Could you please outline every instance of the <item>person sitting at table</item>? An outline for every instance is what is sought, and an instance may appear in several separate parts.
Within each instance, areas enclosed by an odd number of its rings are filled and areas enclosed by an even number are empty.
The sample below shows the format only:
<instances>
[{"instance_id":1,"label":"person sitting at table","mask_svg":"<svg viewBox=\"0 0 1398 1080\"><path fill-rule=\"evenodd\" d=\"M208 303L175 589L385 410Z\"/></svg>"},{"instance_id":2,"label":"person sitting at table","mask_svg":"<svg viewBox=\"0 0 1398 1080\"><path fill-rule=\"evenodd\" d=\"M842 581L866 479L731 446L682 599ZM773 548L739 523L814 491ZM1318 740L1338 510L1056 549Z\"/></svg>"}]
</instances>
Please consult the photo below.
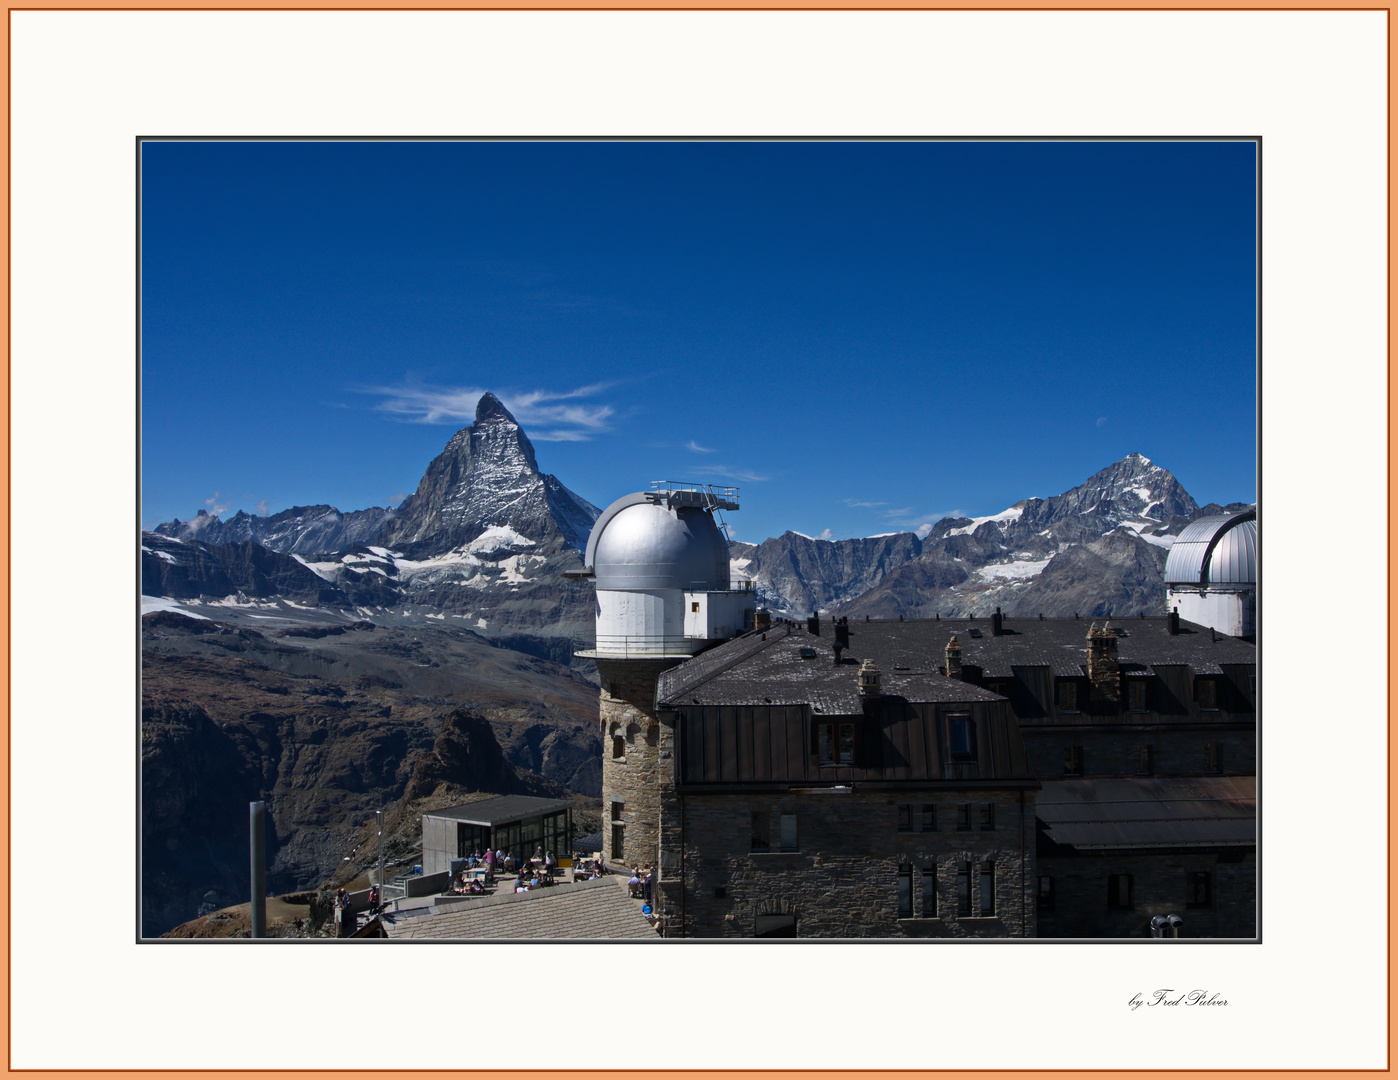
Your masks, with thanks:
<instances>
[{"instance_id":1,"label":"person sitting at table","mask_svg":"<svg viewBox=\"0 0 1398 1080\"><path fill-rule=\"evenodd\" d=\"M639 894L639 890L641 885L641 881L637 873L633 870L632 874L627 883L630 896L635 897Z\"/></svg>"}]
</instances>

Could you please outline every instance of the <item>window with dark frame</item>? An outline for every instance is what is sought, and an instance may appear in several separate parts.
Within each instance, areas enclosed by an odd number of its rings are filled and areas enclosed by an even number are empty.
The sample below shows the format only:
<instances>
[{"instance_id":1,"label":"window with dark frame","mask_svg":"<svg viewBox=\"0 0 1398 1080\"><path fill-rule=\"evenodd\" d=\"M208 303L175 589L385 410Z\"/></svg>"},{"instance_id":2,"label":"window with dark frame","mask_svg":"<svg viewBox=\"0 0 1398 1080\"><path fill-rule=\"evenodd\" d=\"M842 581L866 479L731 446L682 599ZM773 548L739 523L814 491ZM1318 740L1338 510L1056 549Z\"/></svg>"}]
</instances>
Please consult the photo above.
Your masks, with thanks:
<instances>
[{"instance_id":1,"label":"window with dark frame","mask_svg":"<svg viewBox=\"0 0 1398 1080\"><path fill-rule=\"evenodd\" d=\"M937 831L936 817L936 809L935 805L929 804L923 804L921 808L921 832L933 832Z\"/></svg>"},{"instance_id":2,"label":"window with dark frame","mask_svg":"<svg viewBox=\"0 0 1398 1080\"><path fill-rule=\"evenodd\" d=\"M623 820L624 806L624 801L611 801L611 813L610 820L614 822L620 822Z\"/></svg>"},{"instance_id":3,"label":"window with dark frame","mask_svg":"<svg viewBox=\"0 0 1398 1080\"><path fill-rule=\"evenodd\" d=\"M1083 747L1079 745L1073 745L1065 748L1065 764L1064 771L1066 775L1081 775L1083 771Z\"/></svg>"},{"instance_id":4,"label":"window with dark frame","mask_svg":"<svg viewBox=\"0 0 1398 1080\"><path fill-rule=\"evenodd\" d=\"M611 850L611 854L613 859L619 860L624 857L624 826L620 824L613 824L611 830L612 841Z\"/></svg>"},{"instance_id":5,"label":"window with dark frame","mask_svg":"<svg viewBox=\"0 0 1398 1080\"><path fill-rule=\"evenodd\" d=\"M969 713L952 713L945 716L946 728L948 760L954 762L971 762L977 760L974 721Z\"/></svg>"},{"instance_id":6,"label":"window with dark frame","mask_svg":"<svg viewBox=\"0 0 1398 1080\"><path fill-rule=\"evenodd\" d=\"M1126 910L1133 908L1132 887L1132 874L1113 874L1108 876L1108 908L1114 910Z\"/></svg>"},{"instance_id":7,"label":"window with dark frame","mask_svg":"<svg viewBox=\"0 0 1398 1080\"><path fill-rule=\"evenodd\" d=\"M817 744L819 765L853 765L855 761L855 725L851 723L822 723L817 725Z\"/></svg>"},{"instance_id":8,"label":"window with dark frame","mask_svg":"<svg viewBox=\"0 0 1398 1080\"><path fill-rule=\"evenodd\" d=\"M1208 742L1206 746L1205 763L1207 773L1222 773L1222 742Z\"/></svg>"},{"instance_id":9,"label":"window with dark frame","mask_svg":"<svg viewBox=\"0 0 1398 1080\"><path fill-rule=\"evenodd\" d=\"M753 809L750 814L750 850L754 852L766 852L770 850L770 814L766 808L761 809Z\"/></svg>"},{"instance_id":10,"label":"window with dark frame","mask_svg":"<svg viewBox=\"0 0 1398 1080\"><path fill-rule=\"evenodd\" d=\"M1038 882L1036 907L1039 912L1051 912L1055 910L1055 899L1054 878L1049 875L1038 875Z\"/></svg>"},{"instance_id":11,"label":"window with dark frame","mask_svg":"<svg viewBox=\"0 0 1398 1080\"><path fill-rule=\"evenodd\" d=\"M1217 689L1217 681L1212 678L1197 678L1195 684L1196 702L1199 709L1208 711L1217 710L1217 700L1218 696Z\"/></svg>"},{"instance_id":12,"label":"window with dark frame","mask_svg":"<svg viewBox=\"0 0 1398 1080\"><path fill-rule=\"evenodd\" d=\"M936 871L935 864L922 868L922 899L921 918L935 918L937 914L936 909L937 890L936 885Z\"/></svg>"},{"instance_id":13,"label":"window with dark frame","mask_svg":"<svg viewBox=\"0 0 1398 1080\"><path fill-rule=\"evenodd\" d=\"M902 832L912 832L912 804L899 804L897 807L897 831Z\"/></svg>"},{"instance_id":14,"label":"window with dark frame","mask_svg":"<svg viewBox=\"0 0 1398 1080\"><path fill-rule=\"evenodd\" d=\"M613 736L612 747L612 757L614 760L619 759L624 759L625 755L625 741L622 735L618 734Z\"/></svg>"},{"instance_id":15,"label":"window with dark frame","mask_svg":"<svg viewBox=\"0 0 1398 1080\"><path fill-rule=\"evenodd\" d=\"M994 916L995 908L994 867L993 861L988 860L981 863L979 878L980 908L980 916Z\"/></svg>"},{"instance_id":16,"label":"window with dark frame","mask_svg":"<svg viewBox=\"0 0 1398 1080\"><path fill-rule=\"evenodd\" d=\"M957 831L971 831L972 827L971 820L972 808L972 804L966 803L958 805Z\"/></svg>"},{"instance_id":17,"label":"window with dark frame","mask_svg":"<svg viewBox=\"0 0 1398 1080\"><path fill-rule=\"evenodd\" d=\"M971 863L962 863L957 875L957 915L962 916L969 916L971 912Z\"/></svg>"},{"instance_id":18,"label":"window with dark frame","mask_svg":"<svg viewBox=\"0 0 1398 1080\"><path fill-rule=\"evenodd\" d=\"M1057 680L1055 687L1056 697L1056 704L1059 711L1074 712L1078 711L1078 687L1075 681L1066 678Z\"/></svg>"},{"instance_id":19,"label":"window with dark frame","mask_svg":"<svg viewBox=\"0 0 1398 1080\"><path fill-rule=\"evenodd\" d=\"M979 826L981 831L994 831L996 827L995 820L995 803L985 803L980 806Z\"/></svg>"},{"instance_id":20,"label":"window with dark frame","mask_svg":"<svg viewBox=\"0 0 1398 1080\"><path fill-rule=\"evenodd\" d=\"M907 864L900 864L898 871L897 884L898 918L911 918L913 914L912 885L912 866Z\"/></svg>"},{"instance_id":21,"label":"window with dark frame","mask_svg":"<svg viewBox=\"0 0 1398 1080\"><path fill-rule=\"evenodd\" d=\"M1140 744L1135 749L1133 767L1134 775L1148 776L1153 775L1153 744Z\"/></svg>"},{"instance_id":22,"label":"window with dark frame","mask_svg":"<svg viewBox=\"0 0 1398 1080\"><path fill-rule=\"evenodd\" d=\"M1128 711L1135 712L1147 712L1147 681L1139 679L1129 679L1127 683L1127 703Z\"/></svg>"},{"instance_id":23,"label":"window with dark frame","mask_svg":"<svg viewBox=\"0 0 1398 1080\"><path fill-rule=\"evenodd\" d=\"M1212 876L1210 871L1192 871L1187 873L1187 906L1191 908L1207 908L1212 906Z\"/></svg>"},{"instance_id":24,"label":"window with dark frame","mask_svg":"<svg viewBox=\"0 0 1398 1080\"><path fill-rule=\"evenodd\" d=\"M781 850L788 853L798 851L797 818L796 813L781 813L780 818L780 830Z\"/></svg>"}]
</instances>

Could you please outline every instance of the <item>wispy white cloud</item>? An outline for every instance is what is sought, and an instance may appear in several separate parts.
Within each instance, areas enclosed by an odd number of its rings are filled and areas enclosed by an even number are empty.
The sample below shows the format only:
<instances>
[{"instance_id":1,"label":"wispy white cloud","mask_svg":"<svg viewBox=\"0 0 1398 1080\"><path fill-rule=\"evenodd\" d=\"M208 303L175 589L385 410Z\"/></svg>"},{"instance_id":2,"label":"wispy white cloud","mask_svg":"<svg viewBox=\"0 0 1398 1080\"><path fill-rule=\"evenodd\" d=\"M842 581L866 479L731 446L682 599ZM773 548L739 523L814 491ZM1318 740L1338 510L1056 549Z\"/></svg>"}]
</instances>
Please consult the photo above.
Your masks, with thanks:
<instances>
[{"instance_id":1,"label":"wispy white cloud","mask_svg":"<svg viewBox=\"0 0 1398 1080\"><path fill-rule=\"evenodd\" d=\"M209 513L216 515L221 515L227 512L231 508L230 504L222 499L220 491L216 491L211 497L204 500L205 506L209 508Z\"/></svg>"},{"instance_id":2,"label":"wispy white cloud","mask_svg":"<svg viewBox=\"0 0 1398 1080\"><path fill-rule=\"evenodd\" d=\"M723 465L697 467L691 471L701 475L707 475L718 476L744 482L762 482L770 479L770 477L754 473L748 470L733 468Z\"/></svg>"},{"instance_id":3,"label":"wispy white cloud","mask_svg":"<svg viewBox=\"0 0 1398 1080\"><path fill-rule=\"evenodd\" d=\"M889 504L885 501L863 501L850 498L847 498L842 501L847 505L854 508L875 508L884 507Z\"/></svg>"},{"instance_id":4,"label":"wispy white cloud","mask_svg":"<svg viewBox=\"0 0 1398 1080\"><path fill-rule=\"evenodd\" d=\"M568 390L496 391L497 396L534 441L587 441L610 430L609 421L616 411L611 405L602 403L583 403L582 399L593 398L610 387L610 383L597 383ZM438 424L464 424L474 420L477 404L486 390L475 387L377 387L364 392L383 396L376 408L411 423Z\"/></svg>"},{"instance_id":5,"label":"wispy white cloud","mask_svg":"<svg viewBox=\"0 0 1398 1080\"><path fill-rule=\"evenodd\" d=\"M712 453L716 451L712 448L700 446L694 439L685 444L687 449L696 453Z\"/></svg>"},{"instance_id":6,"label":"wispy white cloud","mask_svg":"<svg viewBox=\"0 0 1398 1080\"><path fill-rule=\"evenodd\" d=\"M827 527L814 537L815 539L824 540L832 540L835 535L829 527Z\"/></svg>"},{"instance_id":7,"label":"wispy white cloud","mask_svg":"<svg viewBox=\"0 0 1398 1080\"><path fill-rule=\"evenodd\" d=\"M270 504L268 499L262 498L254 505L254 509L259 516L267 516L270 512Z\"/></svg>"},{"instance_id":8,"label":"wispy white cloud","mask_svg":"<svg viewBox=\"0 0 1398 1080\"><path fill-rule=\"evenodd\" d=\"M1099 417L1096 421L1096 426L1100 428L1104 426L1108 423L1108 418L1104 417Z\"/></svg>"}]
</instances>

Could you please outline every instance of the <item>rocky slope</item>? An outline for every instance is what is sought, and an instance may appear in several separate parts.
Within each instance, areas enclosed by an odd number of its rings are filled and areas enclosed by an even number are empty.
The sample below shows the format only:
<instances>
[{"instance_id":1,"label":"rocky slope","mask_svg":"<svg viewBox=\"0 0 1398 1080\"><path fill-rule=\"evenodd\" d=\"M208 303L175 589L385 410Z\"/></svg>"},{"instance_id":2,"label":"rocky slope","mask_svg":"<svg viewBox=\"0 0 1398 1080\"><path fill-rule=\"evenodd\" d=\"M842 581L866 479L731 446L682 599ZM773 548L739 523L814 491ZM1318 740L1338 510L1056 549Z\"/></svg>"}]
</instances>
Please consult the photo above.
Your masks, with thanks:
<instances>
[{"instance_id":1,"label":"rocky slope","mask_svg":"<svg viewBox=\"0 0 1398 1080\"><path fill-rule=\"evenodd\" d=\"M596 729L597 688L564 665L496 647L466 629L444 627L288 626L263 631L160 611L142 617L143 926L149 935L195 916L202 905L216 908L243 899L247 880L247 802L261 798L268 802L269 889L275 893L315 887L337 871L373 812L444 783L496 793L574 790L593 797L600 793L601 746Z\"/></svg>"},{"instance_id":2,"label":"rocky slope","mask_svg":"<svg viewBox=\"0 0 1398 1080\"><path fill-rule=\"evenodd\" d=\"M387 508L372 508L344 513L331 506L323 505L294 507L270 516L254 516L241 511L226 522L204 510L188 521L174 520L157 526L153 531L158 535L186 542L197 540L210 545L255 542L271 551L292 554L312 554L343 550L357 544L366 545L373 542L397 511Z\"/></svg>"}]
</instances>

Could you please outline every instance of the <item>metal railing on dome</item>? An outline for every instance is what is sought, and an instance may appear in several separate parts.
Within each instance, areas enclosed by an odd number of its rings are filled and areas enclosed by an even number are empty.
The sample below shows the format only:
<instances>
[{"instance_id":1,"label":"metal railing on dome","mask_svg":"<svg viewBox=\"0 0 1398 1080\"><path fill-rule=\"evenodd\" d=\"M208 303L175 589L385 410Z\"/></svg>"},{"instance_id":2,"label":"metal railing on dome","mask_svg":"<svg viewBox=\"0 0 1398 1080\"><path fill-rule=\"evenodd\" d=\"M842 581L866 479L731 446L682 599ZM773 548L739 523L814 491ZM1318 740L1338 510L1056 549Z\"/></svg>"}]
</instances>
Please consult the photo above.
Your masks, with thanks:
<instances>
[{"instance_id":1,"label":"metal railing on dome","mask_svg":"<svg viewBox=\"0 0 1398 1080\"><path fill-rule=\"evenodd\" d=\"M738 487L673 481L651 481L650 490L656 494L687 495L683 502L692 505L696 505L709 510L723 509L736 510L738 506Z\"/></svg>"},{"instance_id":2,"label":"metal railing on dome","mask_svg":"<svg viewBox=\"0 0 1398 1080\"><path fill-rule=\"evenodd\" d=\"M599 635L593 647L597 653L609 656L629 658L634 657L657 656L692 655L705 643L702 639L671 635Z\"/></svg>"}]
</instances>

